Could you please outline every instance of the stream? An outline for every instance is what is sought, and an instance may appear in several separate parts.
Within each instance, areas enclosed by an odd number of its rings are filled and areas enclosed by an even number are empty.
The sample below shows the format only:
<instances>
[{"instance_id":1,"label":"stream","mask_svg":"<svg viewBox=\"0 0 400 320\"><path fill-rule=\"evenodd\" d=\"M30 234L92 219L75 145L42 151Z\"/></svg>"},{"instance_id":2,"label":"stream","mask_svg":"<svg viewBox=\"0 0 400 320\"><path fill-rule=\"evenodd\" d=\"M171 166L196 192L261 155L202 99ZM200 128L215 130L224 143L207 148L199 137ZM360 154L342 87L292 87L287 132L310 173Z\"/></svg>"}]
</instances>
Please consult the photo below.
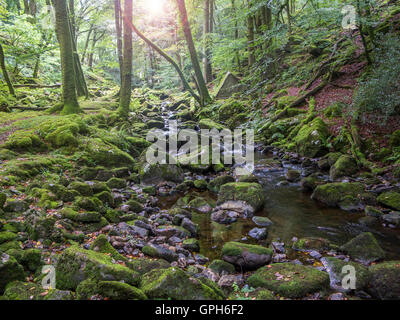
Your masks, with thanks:
<instances>
[{"instance_id":1,"label":"stream","mask_svg":"<svg viewBox=\"0 0 400 320\"><path fill-rule=\"evenodd\" d=\"M264 240L256 240L248 236L248 232L257 225L250 219L241 219L229 225L219 224L211 220L211 213L203 214L193 213L193 222L198 224L200 228L199 235L200 253L211 260L220 258L220 252L223 245L229 241L240 241L253 244L267 245L278 239L286 243L288 248L294 236L299 238L306 237L319 237L328 239L332 244L341 245L363 232L372 232L386 253L386 260L400 259L400 231L396 229L390 229L379 224L372 226L366 226L358 222L361 217L365 216L364 212L350 212L335 208L329 208L309 198L312 194L302 191L299 183L288 183L285 178L285 174L288 169L294 169L300 171L304 177L307 171L300 165L293 164L288 161L279 164L273 167L263 165L269 161L277 158L273 153L255 152L255 169L253 173L258 179L264 190L266 199L264 207L261 211L255 213L255 216L268 217L273 223L268 229L268 237ZM159 205L161 209L170 209L183 194L174 195L160 198ZM162 102L162 112L166 125L164 130L168 130L168 119L175 119L174 113L167 109L168 102ZM204 197L210 204L215 204L217 195L207 191L203 192L196 191L195 194ZM300 253L292 251L291 258L304 258ZM198 175L198 179L209 179L208 175Z\"/></svg>"}]
</instances>

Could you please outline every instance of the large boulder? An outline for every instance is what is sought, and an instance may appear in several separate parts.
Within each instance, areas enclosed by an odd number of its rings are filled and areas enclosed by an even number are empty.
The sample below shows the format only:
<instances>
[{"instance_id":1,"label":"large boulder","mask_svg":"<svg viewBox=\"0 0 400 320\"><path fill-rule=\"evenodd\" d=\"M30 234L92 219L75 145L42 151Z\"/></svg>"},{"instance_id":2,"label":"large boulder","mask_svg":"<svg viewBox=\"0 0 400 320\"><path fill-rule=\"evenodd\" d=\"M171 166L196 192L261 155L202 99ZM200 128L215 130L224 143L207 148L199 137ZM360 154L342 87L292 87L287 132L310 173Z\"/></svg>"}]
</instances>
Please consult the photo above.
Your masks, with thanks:
<instances>
[{"instance_id":1,"label":"large boulder","mask_svg":"<svg viewBox=\"0 0 400 320\"><path fill-rule=\"evenodd\" d=\"M222 99L231 97L234 93L237 93L243 90L243 85L240 84L240 80L230 72L227 72L225 76L221 82L217 90L216 99Z\"/></svg>"},{"instance_id":2,"label":"large boulder","mask_svg":"<svg viewBox=\"0 0 400 320\"><path fill-rule=\"evenodd\" d=\"M343 207L347 205L349 200L356 203L360 202L360 197L364 190L364 185L360 183L327 183L329 184L320 185L316 187L311 197L313 199L332 207L337 207L335 206Z\"/></svg>"},{"instance_id":3,"label":"large boulder","mask_svg":"<svg viewBox=\"0 0 400 320\"><path fill-rule=\"evenodd\" d=\"M330 169L330 176L332 180L336 180L338 178L345 176L350 176L354 174L358 171L358 167L357 163L354 158L348 155L343 155L338 158L338 159L333 165Z\"/></svg>"},{"instance_id":4,"label":"large boulder","mask_svg":"<svg viewBox=\"0 0 400 320\"><path fill-rule=\"evenodd\" d=\"M142 248L142 252L151 257L164 259L169 262L177 261L179 257L176 253L160 245L154 244L148 244Z\"/></svg>"},{"instance_id":5,"label":"large boulder","mask_svg":"<svg viewBox=\"0 0 400 320\"><path fill-rule=\"evenodd\" d=\"M323 257L321 261L329 275L330 279L330 284L332 289L340 291L349 291L343 288L342 283L343 278L349 273L345 272L342 272L345 266L349 266L354 267L355 271L355 290L359 291L365 289L368 284L370 274L367 268L360 264L354 262L348 261L344 261L337 258L331 257Z\"/></svg>"},{"instance_id":6,"label":"large boulder","mask_svg":"<svg viewBox=\"0 0 400 320\"><path fill-rule=\"evenodd\" d=\"M0 253L0 294L3 294L5 288L7 284L15 280L19 280L23 281L25 279L25 275L23 267L19 264L15 258L5 253Z\"/></svg>"},{"instance_id":7,"label":"large boulder","mask_svg":"<svg viewBox=\"0 0 400 320\"><path fill-rule=\"evenodd\" d=\"M341 250L350 255L352 258L365 264L368 264L375 261L383 259L385 257L385 253L371 232L366 232L360 234L356 237L352 239L340 247Z\"/></svg>"},{"instance_id":8,"label":"large boulder","mask_svg":"<svg viewBox=\"0 0 400 320\"><path fill-rule=\"evenodd\" d=\"M387 300L391 299L400 300L400 261L390 261L374 265L369 268L371 275L369 286L369 292L376 298Z\"/></svg>"},{"instance_id":9,"label":"large boulder","mask_svg":"<svg viewBox=\"0 0 400 320\"><path fill-rule=\"evenodd\" d=\"M379 203L385 206L395 210L400 210L400 193L394 192L385 192L380 195L379 196L377 199Z\"/></svg>"},{"instance_id":10,"label":"large boulder","mask_svg":"<svg viewBox=\"0 0 400 320\"><path fill-rule=\"evenodd\" d=\"M228 183L221 186L218 197L218 203L221 204L227 201L234 200L244 201L253 207L254 211L260 210L264 204L265 198L263 189L261 185L257 183L237 182L231 182L233 183Z\"/></svg>"},{"instance_id":11,"label":"large boulder","mask_svg":"<svg viewBox=\"0 0 400 320\"><path fill-rule=\"evenodd\" d=\"M195 278L191 277L181 269L173 267L160 270L155 269L143 275L140 289L151 299L162 299L185 300L220 300L224 298L223 294L213 282L205 278Z\"/></svg>"},{"instance_id":12,"label":"large boulder","mask_svg":"<svg viewBox=\"0 0 400 320\"><path fill-rule=\"evenodd\" d=\"M178 165L174 164L160 164L158 163L154 164L144 163L140 170L139 169L140 180L143 184L148 185L155 185L163 181L169 181L177 183L183 182L184 178L183 171Z\"/></svg>"},{"instance_id":13,"label":"large boulder","mask_svg":"<svg viewBox=\"0 0 400 320\"><path fill-rule=\"evenodd\" d=\"M96 281L123 281L131 285L136 286L139 282L139 274L136 272L120 264L114 262L113 258L105 254L90 250L86 250L74 245L63 251L58 260L56 268L56 288L63 290L75 290L79 283L87 279L92 279Z\"/></svg>"},{"instance_id":14,"label":"large boulder","mask_svg":"<svg viewBox=\"0 0 400 320\"><path fill-rule=\"evenodd\" d=\"M300 130L294 140L296 147L298 153L303 156L312 158L323 155L326 151L326 141L329 135L327 126L324 121L320 118L316 118L309 123L304 125Z\"/></svg>"},{"instance_id":15,"label":"large boulder","mask_svg":"<svg viewBox=\"0 0 400 320\"><path fill-rule=\"evenodd\" d=\"M210 181L208 185L208 189L213 192L218 192L221 186L227 183L235 182L235 179L230 175L221 175L223 176L219 176Z\"/></svg>"},{"instance_id":16,"label":"large boulder","mask_svg":"<svg viewBox=\"0 0 400 320\"><path fill-rule=\"evenodd\" d=\"M223 247L221 253L223 260L236 266L240 270L254 270L260 267L269 263L271 259L273 253L272 249L257 245L253 245L236 242L227 242Z\"/></svg>"},{"instance_id":17,"label":"large boulder","mask_svg":"<svg viewBox=\"0 0 400 320\"><path fill-rule=\"evenodd\" d=\"M248 278L247 283L254 288L262 287L272 291L284 297L291 298L300 298L310 293L316 292L325 289L329 287L329 277L328 273L306 266L290 263L278 263L263 267L256 271L253 275Z\"/></svg>"}]
</instances>

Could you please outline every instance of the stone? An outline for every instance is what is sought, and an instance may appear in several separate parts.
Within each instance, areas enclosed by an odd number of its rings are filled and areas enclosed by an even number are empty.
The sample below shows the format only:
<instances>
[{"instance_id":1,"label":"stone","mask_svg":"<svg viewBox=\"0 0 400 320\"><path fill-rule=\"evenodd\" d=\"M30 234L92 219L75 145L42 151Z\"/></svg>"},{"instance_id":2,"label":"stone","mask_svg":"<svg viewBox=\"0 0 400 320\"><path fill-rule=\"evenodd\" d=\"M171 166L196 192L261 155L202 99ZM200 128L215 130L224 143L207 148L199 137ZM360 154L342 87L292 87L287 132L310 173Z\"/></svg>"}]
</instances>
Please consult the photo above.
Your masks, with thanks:
<instances>
[{"instance_id":1,"label":"stone","mask_svg":"<svg viewBox=\"0 0 400 320\"><path fill-rule=\"evenodd\" d=\"M376 298L384 300L400 300L400 261L388 261L371 266L369 269L371 276L369 283L369 287L368 291Z\"/></svg>"},{"instance_id":2,"label":"stone","mask_svg":"<svg viewBox=\"0 0 400 320\"><path fill-rule=\"evenodd\" d=\"M382 215L382 219L386 222L396 227L400 227L400 212L390 212L390 213Z\"/></svg>"},{"instance_id":3,"label":"stone","mask_svg":"<svg viewBox=\"0 0 400 320\"><path fill-rule=\"evenodd\" d=\"M260 216L254 216L252 219L253 222L257 225L263 227L268 227L272 225L273 223L269 218Z\"/></svg>"},{"instance_id":4,"label":"stone","mask_svg":"<svg viewBox=\"0 0 400 320\"><path fill-rule=\"evenodd\" d=\"M164 259L165 260L169 262L177 261L179 257L176 253L160 245L154 244L148 244L143 247L142 250L143 253L151 257Z\"/></svg>"},{"instance_id":5,"label":"stone","mask_svg":"<svg viewBox=\"0 0 400 320\"><path fill-rule=\"evenodd\" d=\"M369 232L365 232L360 234L356 237L352 239L340 247L341 250L350 255L352 258L361 262L364 264L368 264L382 259L385 257L385 253L378 243L373 234Z\"/></svg>"},{"instance_id":6,"label":"stone","mask_svg":"<svg viewBox=\"0 0 400 320\"><path fill-rule=\"evenodd\" d=\"M329 206L334 207L340 206L341 204L346 202L350 198L354 199L355 201L359 201L360 196L364 191L364 185L360 183L327 183L329 184L320 185L316 187L311 197L312 199L323 203Z\"/></svg>"},{"instance_id":7,"label":"stone","mask_svg":"<svg viewBox=\"0 0 400 320\"><path fill-rule=\"evenodd\" d=\"M222 80L217 90L216 99L222 99L231 97L234 93L241 92L239 91L243 90L243 86L241 85L240 84L240 80L230 72L227 72L223 79Z\"/></svg>"},{"instance_id":8,"label":"stone","mask_svg":"<svg viewBox=\"0 0 400 320\"><path fill-rule=\"evenodd\" d=\"M335 180L341 177L346 176L350 176L354 174L358 171L358 167L357 163L354 158L348 155L343 155L338 158L338 159L333 165L330 169L330 176L332 180Z\"/></svg>"},{"instance_id":9,"label":"stone","mask_svg":"<svg viewBox=\"0 0 400 320\"><path fill-rule=\"evenodd\" d=\"M329 287L329 277L328 273L309 267L290 263L277 263L269 266L265 266L259 269L252 275L248 278L247 283L254 288L262 287L272 291L284 297L291 298L300 298L305 296L308 294L323 290Z\"/></svg>"},{"instance_id":10,"label":"stone","mask_svg":"<svg viewBox=\"0 0 400 320\"><path fill-rule=\"evenodd\" d=\"M229 242L224 244L221 253L223 260L236 266L240 270L253 270L258 268L269 263L271 260L273 252L271 249L262 246L256 245L252 245L236 242Z\"/></svg>"},{"instance_id":11,"label":"stone","mask_svg":"<svg viewBox=\"0 0 400 320\"><path fill-rule=\"evenodd\" d=\"M261 185L256 183L238 182L228 183L221 186L218 197L218 203L221 204L227 201L234 200L244 201L253 207L254 211L260 210L263 206L265 200L264 191Z\"/></svg>"},{"instance_id":12,"label":"stone","mask_svg":"<svg viewBox=\"0 0 400 320\"><path fill-rule=\"evenodd\" d=\"M249 231L249 236L257 240L263 240L267 238L268 234L267 229L265 228L254 228Z\"/></svg>"},{"instance_id":13,"label":"stone","mask_svg":"<svg viewBox=\"0 0 400 320\"><path fill-rule=\"evenodd\" d=\"M400 210L400 193L394 192L385 192L381 194L377 199L379 203L394 210Z\"/></svg>"},{"instance_id":14,"label":"stone","mask_svg":"<svg viewBox=\"0 0 400 320\"><path fill-rule=\"evenodd\" d=\"M300 172L296 170L292 170L290 169L286 172L285 176L286 180L290 182L296 182L300 180Z\"/></svg>"}]
</instances>

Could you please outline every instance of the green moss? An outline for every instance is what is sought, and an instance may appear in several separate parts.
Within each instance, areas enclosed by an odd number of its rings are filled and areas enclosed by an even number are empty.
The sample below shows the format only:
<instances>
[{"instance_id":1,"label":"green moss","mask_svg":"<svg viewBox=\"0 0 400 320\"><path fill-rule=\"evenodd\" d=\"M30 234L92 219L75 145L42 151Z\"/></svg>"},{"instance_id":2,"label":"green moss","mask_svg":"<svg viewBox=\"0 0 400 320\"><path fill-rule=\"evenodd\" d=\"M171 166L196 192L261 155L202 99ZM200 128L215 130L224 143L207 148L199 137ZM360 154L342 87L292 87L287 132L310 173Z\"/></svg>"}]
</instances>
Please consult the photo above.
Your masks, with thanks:
<instances>
[{"instance_id":1,"label":"green moss","mask_svg":"<svg viewBox=\"0 0 400 320\"><path fill-rule=\"evenodd\" d=\"M83 196L91 196L93 195L93 191L91 187L91 186L86 183L82 182L74 181L69 186L69 188L78 192Z\"/></svg>"},{"instance_id":2,"label":"green moss","mask_svg":"<svg viewBox=\"0 0 400 320\"><path fill-rule=\"evenodd\" d=\"M357 163L353 157L347 155L343 155L338 158L338 159L333 165L330 170L330 176L332 180L334 180L340 177L346 176L350 176L354 174L358 171L358 167Z\"/></svg>"},{"instance_id":3,"label":"green moss","mask_svg":"<svg viewBox=\"0 0 400 320\"><path fill-rule=\"evenodd\" d=\"M256 299L259 300L276 300L276 298L274 294L271 291L266 289L261 289L263 290L259 290L256 296Z\"/></svg>"},{"instance_id":4,"label":"green moss","mask_svg":"<svg viewBox=\"0 0 400 320\"><path fill-rule=\"evenodd\" d=\"M122 255L114 248L112 246L109 242L107 238L104 234L101 234L95 239L91 245L91 250L102 253L110 255L113 259L121 261L127 261L127 258L126 258Z\"/></svg>"},{"instance_id":5,"label":"green moss","mask_svg":"<svg viewBox=\"0 0 400 320\"><path fill-rule=\"evenodd\" d=\"M32 272L34 272L40 268L44 263L42 262L41 257L42 257L41 250L37 249L28 249L23 251L23 255L22 255L20 263L28 270Z\"/></svg>"},{"instance_id":6,"label":"green moss","mask_svg":"<svg viewBox=\"0 0 400 320\"><path fill-rule=\"evenodd\" d=\"M228 175L222 175L224 176L219 176L215 178L209 182L208 187L209 190L214 192L218 192L221 186L227 183L230 183L235 181L235 180L232 176ZM244 182L251 182L249 181L241 181ZM253 182L255 181L250 181Z\"/></svg>"},{"instance_id":7,"label":"green moss","mask_svg":"<svg viewBox=\"0 0 400 320\"><path fill-rule=\"evenodd\" d=\"M193 252L199 252L200 250L200 245L198 240L193 238L191 238L183 241L183 248Z\"/></svg>"},{"instance_id":8,"label":"green moss","mask_svg":"<svg viewBox=\"0 0 400 320\"><path fill-rule=\"evenodd\" d=\"M0 253L0 294L3 294L5 288L7 284L13 281L17 280L21 280L21 281L25 279L25 273L23 267L19 264L15 258L4 253Z\"/></svg>"},{"instance_id":9,"label":"green moss","mask_svg":"<svg viewBox=\"0 0 400 320\"><path fill-rule=\"evenodd\" d=\"M214 121L210 119L204 118L199 121L199 127L202 129L208 129L210 130L215 128L217 130L222 130L226 128L223 125L219 124Z\"/></svg>"},{"instance_id":10,"label":"green moss","mask_svg":"<svg viewBox=\"0 0 400 320\"><path fill-rule=\"evenodd\" d=\"M221 121L225 121L229 120L233 117L245 111L245 107L242 102L236 99L229 99L225 101L225 102L218 110L218 114L220 122Z\"/></svg>"},{"instance_id":11,"label":"green moss","mask_svg":"<svg viewBox=\"0 0 400 320\"><path fill-rule=\"evenodd\" d=\"M377 201L383 205L395 210L400 210L400 193L394 192L385 192L378 196Z\"/></svg>"},{"instance_id":12,"label":"green moss","mask_svg":"<svg viewBox=\"0 0 400 320\"><path fill-rule=\"evenodd\" d=\"M90 197L92 198L84 197L78 197L74 202L74 207L78 209L82 209L90 211L98 212L102 210L101 209L103 205L101 201L96 197Z\"/></svg>"},{"instance_id":13,"label":"green moss","mask_svg":"<svg viewBox=\"0 0 400 320\"><path fill-rule=\"evenodd\" d=\"M8 300L40 300L44 299L42 294L46 291L42 287L42 286L36 283L28 282L16 281L12 281L14 282L9 283L6 288L4 293L4 297Z\"/></svg>"},{"instance_id":14,"label":"green moss","mask_svg":"<svg viewBox=\"0 0 400 320\"><path fill-rule=\"evenodd\" d=\"M5 193L0 192L0 209L3 208L5 203L7 199L7 197Z\"/></svg>"},{"instance_id":15,"label":"green moss","mask_svg":"<svg viewBox=\"0 0 400 320\"><path fill-rule=\"evenodd\" d=\"M282 296L290 298L299 298L303 297L307 294L326 289L329 287L329 275L325 272L301 265L289 263L277 263L269 266L260 268L251 276L247 280L248 284L255 288L262 287L277 293Z\"/></svg>"},{"instance_id":16,"label":"green moss","mask_svg":"<svg viewBox=\"0 0 400 320\"><path fill-rule=\"evenodd\" d=\"M144 209L143 205L137 201L135 200L130 200L125 203L125 204L129 206L129 210L135 213L138 213L143 211Z\"/></svg>"},{"instance_id":17,"label":"green moss","mask_svg":"<svg viewBox=\"0 0 400 320\"><path fill-rule=\"evenodd\" d=\"M66 218L76 222L86 222L84 223L98 222L100 221L102 217L100 213L88 211L89 212L78 212L74 210L71 208L63 208L60 212L63 218Z\"/></svg>"},{"instance_id":18,"label":"green moss","mask_svg":"<svg viewBox=\"0 0 400 320\"><path fill-rule=\"evenodd\" d=\"M208 184L205 179L201 179L199 180L195 180L194 183L194 187L198 189L205 190L207 189Z\"/></svg>"},{"instance_id":19,"label":"green moss","mask_svg":"<svg viewBox=\"0 0 400 320\"><path fill-rule=\"evenodd\" d=\"M16 240L15 239L18 237L16 233L6 231L2 231L1 233L0 231L0 244L10 241Z\"/></svg>"},{"instance_id":20,"label":"green moss","mask_svg":"<svg viewBox=\"0 0 400 320\"><path fill-rule=\"evenodd\" d=\"M218 203L222 203L226 201L233 200L238 200L246 202L253 207L256 211L262 208L264 204L265 197L264 196L264 192L261 185L256 183L238 182L223 184L220 189L218 199Z\"/></svg>"},{"instance_id":21,"label":"green moss","mask_svg":"<svg viewBox=\"0 0 400 320\"><path fill-rule=\"evenodd\" d=\"M385 253L372 233L368 232L365 232L360 234L356 237L352 239L339 248L350 255L352 258L362 262L363 263L368 264L368 263L383 259L385 257Z\"/></svg>"},{"instance_id":22,"label":"green moss","mask_svg":"<svg viewBox=\"0 0 400 320\"><path fill-rule=\"evenodd\" d=\"M217 260L213 260L208 267L209 268L218 274L223 274L221 273L227 274L231 274L235 273L235 267L231 264L222 260L216 259Z\"/></svg>"},{"instance_id":23,"label":"green moss","mask_svg":"<svg viewBox=\"0 0 400 320\"><path fill-rule=\"evenodd\" d=\"M135 272L124 266L119 264L114 264L112 258L107 255L90 250L85 250L76 246L72 246L64 251L59 257L56 269L56 276L57 288L65 290L75 290L79 283L86 279L103 280L124 281L129 284L134 286L138 284L139 280L139 275Z\"/></svg>"},{"instance_id":24,"label":"green moss","mask_svg":"<svg viewBox=\"0 0 400 320\"><path fill-rule=\"evenodd\" d=\"M369 284L369 291L373 296L373 297L385 300L396 300L400 299L400 284L399 280L400 266L400 261L389 261L378 264L372 265L369 269L371 273L371 278Z\"/></svg>"},{"instance_id":25,"label":"green moss","mask_svg":"<svg viewBox=\"0 0 400 320\"><path fill-rule=\"evenodd\" d=\"M114 177L110 179L109 179L106 183L109 188L114 189L121 189L126 187L126 181L123 179Z\"/></svg>"},{"instance_id":26,"label":"green moss","mask_svg":"<svg viewBox=\"0 0 400 320\"><path fill-rule=\"evenodd\" d=\"M317 187L312 195L312 199L319 201L329 206L334 207L340 205L341 202L345 200L346 196L350 196L353 198L358 198L364 191L364 185L360 183L331 183L318 186Z\"/></svg>"},{"instance_id":27,"label":"green moss","mask_svg":"<svg viewBox=\"0 0 400 320\"><path fill-rule=\"evenodd\" d=\"M293 249L298 250L305 251L318 250L316 251L325 250L329 250L330 248L330 244L328 240L323 238L311 237L304 237L306 238L301 238L294 242L293 247Z\"/></svg>"},{"instance_id":28,"label":"green moss","mask_svg":"<svg viewBox=\"0 0 400 320\"><path fill-rule=\"evenodd\" d=\"M400 130L395 130L390 137L389 142L392 148L400 146Z\"/></svg>"},{"instance_id":29,"label":"green moss","mask_svg":"<svg viewBox=\"0 0 400 320\"><path fill-rule=\"evenodd\" d=\"M103 191L97 194L96 193L96 198L97 198L105 205L113 206L114 202L113 196L112 196L111 192L107 191Z\"/></svg>"},{"instance_id":30,"label":"green moss","mask_svg":"<svg viewBox=\"0 0 400 320\"><path fill-rule=\"evenodd\" d=\"M221 253L222 256L240 256L245 251L259 255L272 255L273 252L272 249L257 245L253 245L236 242L231 241L224 244Z\"/></svg>"},{"instance_id":31,"label":"green moss","mask_svg":"<svg viewBox=\"0 0 400 320\"><path fill-rule=\"evenodd\" d=\"M197 300L201 299L214 300L219 300L223 298L223 294L205 279L197 278L198 279L192 278L180 269L171 267L171 268L159 270L153 270L143 275L142 282L140 287L147 296L151 299L162 299L185 300Z\"/></svg>"},{"instance_id":32,"label":"green moss","mask_svg":"<svg viewBox=\"0 0 400 320\"><path fill-rule=\"evenodd\" d=\"M304 125L300 130L294 140L297 150L300 155L312 158L314 157L323 155L326 149L325 145L329 134L327 126L321 118L316 118L309 123Z\"/></svg>"},{"instance_id":33,"label":"green moss","mask_svg":"<svg viewBox=\"0 0 400 320\"><path fill-rule=\"evenodd\" d=\"M142 275L152 270L169 269L170 265L166 260L160 259L138 258L136 258L132 260L127 262L128 267L141 275Z\"/></svg>"}]
</instances>

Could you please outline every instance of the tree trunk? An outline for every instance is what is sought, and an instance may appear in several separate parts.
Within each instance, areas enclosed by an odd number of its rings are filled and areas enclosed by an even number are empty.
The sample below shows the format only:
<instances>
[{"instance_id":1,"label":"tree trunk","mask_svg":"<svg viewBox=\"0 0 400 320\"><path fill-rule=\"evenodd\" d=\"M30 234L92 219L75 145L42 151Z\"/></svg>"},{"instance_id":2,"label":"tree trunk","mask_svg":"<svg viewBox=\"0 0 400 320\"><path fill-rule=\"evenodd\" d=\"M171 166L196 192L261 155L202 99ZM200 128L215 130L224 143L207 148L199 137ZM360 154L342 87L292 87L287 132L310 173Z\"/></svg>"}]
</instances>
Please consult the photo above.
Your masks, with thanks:
<instances>
[{"instance_id":1,"label":"tree trunk","mask_svg":"<svg viewBox=\"0 0 400 320\"><path fill-rule=\"evenodd\" d=\"M211 21L211 16L210 14L212 2L211 0L205 0L204 5L204 14L203 29L204 47L203 70L204 76L206 83L208 83L212 81L212 72L210 58L211 53L210 46L210 41L209 37Z\"/></svg>"},{"instance_id":2,"label":"tree trunk","mask_svg":"<svg viewBox=\"0 0 400 320\"><path fill-rule=\"evenodd\" d=\"M0 42L0 66L2 71L3 77L5 80L9 90L10 94L14 96L15 97L16 95L12 84L9 77L5 64L4 52Z\"/></svg>"},{"instance_id":3,"label":"tree trunk","mask_svg":"<svg viewBox=\"0 0 400 320\"><path fill-rule=\"evenodd\" d=\"M93 30L94 25L92 24L91 23L90 28L88 31L87 37L86 39L84 48L81 59L81 64L83 64L84 63L87 51L90 40L90 37Z\"/></svg>"},{"instance_id":4,"label":"tree trunk","mask_svg":"<svg viewBox=\"0 0 400 320\"><path fill-rule=\"evenodd\" d=\"M200 98L200 104L203 106L211 100L201 69L198 59L195 47L193 40L189 22L185 4L185 0L176 0L180 14L180 18L184 35L186 40L189 51L192 64L196 77L199 88Z\"/></svg>"},{"instance_id":5,"label":"tree trunk","mask_svg":"<svg viewBox=\"0 0 400 320\"><path fill-rule=\"evenodd\" d=\"M255 62L254 47L254 19L253 15L249 11L247 18L247 28L248 48L248 64L250 68ZM250 10L252 6L251 1L252 0L247 0L248 5L248 9Z\"/></svg>"},{"instance_id":6,"label":"tree trunk","mask_svg":"<svg viewBox=\"0 0 400 320\"><path fill-rule=\"evenodd\" d=\"M56 32L60 48L62 78L63 108L61 114L67 114L78 113L82 111L78 103L77 99L75 81L74 59L73 46L73 41L70 30L68 9L66 0L52 0L55 9L56 27Z\"/></svg>"},{"instance_id":7,"label":"tree trunk","mask_svg":"<svg viewBox=\"0 0 400 320\"><path fill-rule=\"evenodd\" d=\"M132 6L132 0L124 0L123 23L123 56L122 77L120 93L120 99L119 112L121 116L127 117L129 112L129 107L131 95L131 89L132 67L132 29L131 29L133 9Z\"/></svg>"},{"instance_id":8,"label":"tree trunk","mask_svg":"<svg viewBox=\"0 0 400 320\"><path fill-rule=\"evenodd\" d=\"M115 0L114 3L115 15L115 19L117 38L117 49L118 57L120 72L120 82L122 82L122 69L123 63L122 42L122 29L121 8L121 1L119 0Z\"/></svg>"}]
</instances>

